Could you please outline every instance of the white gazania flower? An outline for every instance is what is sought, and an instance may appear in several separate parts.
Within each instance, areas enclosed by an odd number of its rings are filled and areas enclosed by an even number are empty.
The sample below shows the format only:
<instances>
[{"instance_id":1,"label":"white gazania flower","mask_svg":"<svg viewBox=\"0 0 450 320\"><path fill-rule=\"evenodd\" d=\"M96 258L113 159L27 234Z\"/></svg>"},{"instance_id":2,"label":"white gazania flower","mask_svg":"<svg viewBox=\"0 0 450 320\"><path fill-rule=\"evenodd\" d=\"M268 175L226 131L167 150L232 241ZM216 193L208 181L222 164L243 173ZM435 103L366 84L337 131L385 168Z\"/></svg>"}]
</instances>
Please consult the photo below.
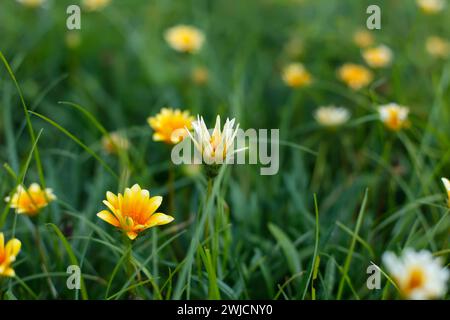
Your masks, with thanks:
<instances>
[{"instance_id":1,"label":"white gazania flower","mask_svg":"<svg viewBox=\"0 0 450 320\"><path fill-rule=\"evenodd\" d=\"M450 274L449 270L442 266L442 261L438 258L434 258L430 251L424 250L417 252L411 249L406 249L399 258L391 252L384 253L382 258L388 272L397 284L404 298L417 300L434 299L444 296L447 290L447 284Z\"/></svg>"},{"instance_id":2,"label":"white gazania flower","mask_svg":"<svg viewBox=\"0 0 450 320\"><path fill-rule=\"evenodd\" d=\"M442 181L447 192L448 196L448 205L450 209L450 180L449 180L446 178L441 178Z\"/></svg>"},{"instance_id":3,"label":"white gazania flower","mask_svg":"<svg viewBox=\"0 0 450 320\"><path fill-rule=\"evenodd\" d=\"M314 117L319 124L323 126L330 127L337 127L345 123L349 120L350 116L350 112L345 108L341 107L329 106L325 106L323 107L319 107L315 112Z\"/></svg>"},{"instance_id":4,"label":"white gazania flower","mask_svg":"<svg viewBox=\"0 0 450 320\"><path fill-rule=\"evenodd\" d=\"M200 153L204 162L209 165L216 164L222 164L228 161L233 154L239 150L234 151L234 141L238 131L239 125L238 123L234 129L235 119L227 119L223 127L222 131L220 117L219 114L216 119L216 123L212 134L210 134L203 119L203 117L197 116L197 121L192 122L192 125L194 132L193 136L187 128L188 133L196 148Z\"/></svg>"},{"instance_id":5,"label":"white gazania flower","mask_svg":"<svg viewBox=\"0 0 450 320\"><path fill-rule=\"evenodd\" d=\"M391 130L395 131L399 131L403 128L408 126L408 121L409 107L401 106L395 103L388 103L390 104L380 106L378 109L381 121Z\"/></svg>"}]
</instances>

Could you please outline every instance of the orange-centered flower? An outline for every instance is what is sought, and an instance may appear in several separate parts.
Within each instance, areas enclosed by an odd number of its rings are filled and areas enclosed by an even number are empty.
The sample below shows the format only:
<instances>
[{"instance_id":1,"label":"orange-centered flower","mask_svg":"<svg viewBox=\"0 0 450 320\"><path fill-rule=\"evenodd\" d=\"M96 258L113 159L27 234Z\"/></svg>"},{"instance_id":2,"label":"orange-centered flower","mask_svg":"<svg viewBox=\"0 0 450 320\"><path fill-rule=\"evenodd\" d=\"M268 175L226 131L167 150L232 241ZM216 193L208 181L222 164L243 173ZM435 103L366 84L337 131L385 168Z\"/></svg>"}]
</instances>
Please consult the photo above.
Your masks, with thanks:
<instances>
[{"instance_id":1,"label":"orange-centered flower","mask_svg":"<svg viewBox=\"0 0 450 320\"><path fill-rule=\"evenodd\" d=\"M282 77L284 82L290 87L296 88L306 86L312 83L312 78L310 74L301 63L292 63L285 67L282 73Z\"/></svg>"},{"instance_id":2,"label":"orange-centered flower","mask_svg":"<svg viewBox=\"0 0 450 320\"><path fill-rule=\"evenodd\" d=\"M197 28L192 26L186 25L178 25L168 29L165 33L165 39L172 48L177 51L191 53L195 53L200 50L203 44L205 38L203 32Z\"/></svg>"},{"instance_id":3,"label":"orange-centered flower","mask_svg":"<svg viewBox=\"0 0 450 320\"><path fill-rule=\"evenodd\" d=\"M126 233L130 240L134 240L140 232L155 226L167 224L173 221L174 218L166 214L155 212L161 204L163 198L159 196L150 197L149 191L141 188L137 183L131 188L126 188L124 194L120 194L116 195L108 191L106 194L106 198L103 202L109 210L103 210L96 214L98 217Z\"/></svg>"},{"instance_id":4,"label":"orange-centered flower","mask_svg":"<svg viewBox=\"0 0 450 320\"><path fill-rule=\"evenodd\" d=\"M338 77L351 88L354 90L358 90L368 85L372 81L373 77L372 73L368 69L363 66L351 63L347 63L338 69Z\"/></svg>"},{"instance_id":5,"label":"orange-centered flower","mask_svg":"<svg viewBox=\"0 0 450 320\"><path fill-rule=\"evenodd\" d=\"M6 197L5 200L6 202L10 203L11 207L17 210L15 211L20 214L25 214L30 216L34 216L39 213L40 210L48 205L52 201L56 199L56 197L53 193L52 189L46 188L45 190L41 189L40 185L36 183L32 183L28 189L20 185L17 188L16 192L11 197Z\"/></svg>"},{"instance_id":6,"label":"orange-centered flower","mask_svg":"<svg viewBox=\"0 0 450 320\"><path fill-rule=\"evenodd\" d=\"M125 137L119 133L113 132L102 138L102 144L103 148L107 153L112 154L119 154L128 150L130 145L129 140Z\"/></svg>"},{"instance_id":7,"label":"orange-centered flower","mask_svg":"<svg viewBox=\"0 0 450 320\"><path fill-rule=\"evenodd\" d=\"M394 103L389 104L385 105L379 107L379 112L380 118L387 128L394 131L398 131L408 126L409 124L408 120L409 108L404 106L399 105Z\"/></svg>"},{"instance_id":8,"label":"orange-centered flower","mask_svg":"<svg viewBox=\"0 0 450 320\"><path fill-rule=\"evenodd\" d=\"M185 130L186 127L189 131L192 127L192 122L195 118L187 111L182 111L175 109L163 108L160 113L153 117L149 117L147 121L150 126L155 132L153 135L153 139L156 141L162 141L169 144L175 144L183 140L187 134Z\"/></svg>"},{"instance_id":9,"label":"orange-centered flower","mask_svg":"<svg viewBox=\"0 0 450 320\"><path fill-rule=\"evenodd\" d=\"M11 277L15 277L15 271L11 268L11 264L15 261L21 247L21 243L18 239L13 239L9 240L5 246L4 234L0 232L0 276Z\"/></svg>"}]
</instances>

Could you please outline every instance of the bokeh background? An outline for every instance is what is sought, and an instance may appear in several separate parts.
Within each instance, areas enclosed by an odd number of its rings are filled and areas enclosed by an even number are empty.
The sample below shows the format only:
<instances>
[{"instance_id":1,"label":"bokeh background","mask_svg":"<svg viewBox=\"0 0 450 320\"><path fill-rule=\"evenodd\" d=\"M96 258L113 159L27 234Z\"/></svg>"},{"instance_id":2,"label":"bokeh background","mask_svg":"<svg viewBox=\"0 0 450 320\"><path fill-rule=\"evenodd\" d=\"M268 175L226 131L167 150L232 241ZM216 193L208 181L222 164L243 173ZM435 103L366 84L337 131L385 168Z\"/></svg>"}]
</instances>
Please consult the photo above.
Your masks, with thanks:
<instances>
[{"instance_id":1,"label":"bokeh background","mask_svg":"<svg viewBox=\"0 0 450 320\"><path fill-rule=\"evenodd\" d=\"M0 228L8 237L13 229L24 245L15 267L17 277L8 284L9 294L18 298L72 298L80 296L65 287L68 253L48 223L54 223L65 235L82 266L89 298L103 299L112 273L120 258L121 239L119 233L95 216L102 208L106 190L117 192L136 183L165 198L161 210L175 216L174 224L149 231L135 242L135 256L148 264L165 298L172 298L177 276L196 227L194 223L205 193L205 181L199 167L172 167L169 146L152 141L152 131L145 120L167 106L202 115L212 127L216 115L235 118L242 128L278 128L284 145L280 146L280 172L274 176L260 176L258 164L228 167L221 190L226 226L221 232L216 275L221 299L283 298L288 299L311 298L311 289L304 286L315 249L315 193L318 201L320 230L318 275L315 283L317 299L334 299L366 189L368 197L363 218L342 298L394 298L398 296L383 278L383 290L368 290L366 269L372 261L380 266L384 250L399 251L405 247L424 248L448 258L450 220L440 176L450 176L450 100L448 59L436 58L427 53L425 43L430 35L450 39L449 5L437 15L424 15L413 0L372 1L330 0L163 1L115 0L99 12L81 12L81 31L66 30L66 8L77 1L51 1L34 10L9 0L0 3L0 48L16 76L29 109L52 119L92 149L121 177L119 183L94 158L51 124L30 114L35 132L43 129L38 144L47 184L59 198L38 216L44 253L36 251L33 222L8 210L2 216ZM375 79L369 87L356 92L346 87L336 76L337 68L348 61L364 65L360 48L352 41L354 32L365 27L367 5L379 4L382 14L382 29L370 31L378 43L388 45L395 55L391 67L374 70ZM5 68L0 68L0 161L18 173L26 161L32 147L18 93ZM199 53L191 55L174 51L164 40L164 30L178 24L191 24L205 32L206 41ZM121 131L132 144L124 158L108 154L101 147L102 134L81 112L58 101L74 102L87 110L109 131ZM398 133L389 132L377 118L376 107L391 101L411 107L411 127ZM330 131L317 124L312 113L320 105L343 105L351 111L352 120L340 130ZM294 90L282 83L282 67L297 60L304 64L315 79L309 87ZM191 276L190 289L181 297L207 299L210 279L197 253ZM7 170L0 170L0 195L6 196L16 183ZM110 285L109 294L119 292L128 279L126 273L119 270ZM25 176L25 184L39 180L36 164L32 160ZM142 298L156 298L153 287L146 283L138 294ZM207 81L196 81L192 74L198 67L208 71ZM114 298L134 298L126 292ZM45 255L45 269L38 261ZM100 242L109 242L117 251Z\"/></svg>"}]
</instances>

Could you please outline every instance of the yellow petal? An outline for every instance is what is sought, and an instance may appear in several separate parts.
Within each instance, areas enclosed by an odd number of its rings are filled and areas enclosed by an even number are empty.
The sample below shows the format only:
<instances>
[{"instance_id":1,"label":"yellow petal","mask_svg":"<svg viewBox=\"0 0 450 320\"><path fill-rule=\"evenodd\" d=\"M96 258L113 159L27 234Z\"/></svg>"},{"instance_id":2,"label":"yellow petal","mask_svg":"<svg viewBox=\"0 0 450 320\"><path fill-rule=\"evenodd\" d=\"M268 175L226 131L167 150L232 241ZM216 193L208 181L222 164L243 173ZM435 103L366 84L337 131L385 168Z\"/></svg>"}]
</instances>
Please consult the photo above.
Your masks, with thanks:
<instances>
[{"instance_id":1,"label":"yellow petal","mask_svg":"<svg viewBox=\"0 0 450 320\"><path fill-rule=\"evenodd\" d=\"M1 231L0 233L0 256L2 256L4 252L3 253L4 249L4 235Z\"/></svg>"},{"instance_id":2,"label":"yellow petal","mask_svg":"<svg viewBox=\"0 0 450 320\"><path fill-rule=\"evenodd\" d=\"M12 239L8 241L5 248L5 256L10 257L11 260L9 261L14 261L21 248L21 242L17 239Z\"/></svg>"},{"instance_id":3,"label":"yellow petal","mask_svg":"<svg viewBox=\"0 0 450 320\"><path fill-rule=\"evenodd\" d=\"M7 277L14 277L15 275L15 271L11 268L6 268L8 269L4 270L5 271L0 274Z\"/></svg>"},{"instance_id":4,"label":"yellow petal","mask_svg":"<svg viewBox=\"0 0 450 320\"><path fill-rule=\"evenodd\" d=\"M151 227L160 225L164 225L169 223L173 221L174 219L173 217L162 213L156 213L152 215L146 225L148 228Z\"/></svg>"},{"instance_id":5,"label":"yellow petal","mask_svg":"<svg viewBox=\"0 0 450 320\"><path fill-rule=\"evenodd\" d=\"M100 211L102 212L97 213L97 216L101 219L116 227L120 227L118 226L120 225L118 219L112 214L109 211L105 210Z\"/></svg>"},{"instance_id":6,"label":"yellow petal","mask_svg":"<svg viewBox=\"0 0 450 320\"><path fill-rule=\"evenodd\" d=\"M164 197L159 196L155 196L149 199L149 205L147 210L148 214L153 214L160 206L162 202L163 198Z\"/></svg>"},{"instance_id":7,"label":"yellow petal","mask_svg":"<svg viewBox=\"0 0 450 320\"><path fill-rule=\"evenodd\" d=\"M134 240L137 236L138 235L137 233L133 231L130 231L126 233L130 240Z\"/></svg>"}]
</instances>

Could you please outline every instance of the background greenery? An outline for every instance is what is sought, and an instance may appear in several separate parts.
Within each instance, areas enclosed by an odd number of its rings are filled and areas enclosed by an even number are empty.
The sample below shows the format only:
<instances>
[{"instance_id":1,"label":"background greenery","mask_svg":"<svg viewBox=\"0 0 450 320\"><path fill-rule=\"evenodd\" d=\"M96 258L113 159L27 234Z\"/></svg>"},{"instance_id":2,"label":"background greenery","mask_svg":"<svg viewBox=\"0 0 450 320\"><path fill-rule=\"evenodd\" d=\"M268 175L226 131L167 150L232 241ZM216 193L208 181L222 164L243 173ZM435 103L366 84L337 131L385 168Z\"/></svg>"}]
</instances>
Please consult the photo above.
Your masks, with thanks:
<instances>
[{"instance_id":1,"label":"background greenery","mask_svg":"<svg viewBox=\"0 0 450 320\"><path fill-rule=\"evenodd\" d=\"M116 179L102 164L54 126L30 113L35 135L41 131L37 145L47 186L53 188L58 198L33 221L25 216L17 216L2 203L0 229L8 238L15 234L22 242L22 250L15 265L17 277L2 283L7 298L32 299L70 298L133 298L312 299L312 287L316 288L315 299L365 299L398 298L396 291L383 276L382 290L368 290L366 268L373 262L381 267L381 255L385 250L401 251L404 247L426 248L448 260L450 219L440 176L450 176L450 118L449 63L431 59L424 50L425 37L435 34L450 38L449 8L435 17L421 14L413 1L329 1L222 0L162 1L117 0L100 13L82 13L81 43L74 47L67 46L66 7L74 1L50 1L46 8L31 11L10 0L0 3L0 48L10 64L22 90L28 108L55 121L89 147L120 177ZM152 131L144 120L168 105L203 115L211 126L216 115L235 117L243 128L281 128L280 171L276 176L260 176L257 164L228 167L216 181L208 202L204 176L170 164L170 147L151 140ZM162 211L177 218L172 224L148 231L134 242L133 264L139 276L133 276L123 259L128 252L119 232L96 217L107 190L115 192L136 183L164 197ZM0 172L0 195L5 196L19 183L10 173L26 169L25 184L40 180L38 168L30 153L33 145L25 125L25 115L12 79L2 65L0 75L0 160L7 165ZM363 63L359 49L351 42L354 30L365 27L367 5L376 3L382 7L382 29L373 31L378 43L390 45L395 55L393 67L376 71L376 81L366 90L354 93L336 79L336 68L346 62ZM206 44L198 55L182 55L170 49L162 36L166 28L182 23L193 24L206 32ZM388 132L376 118L376 105L392 101L412 107L412 127L398 134ZM109 131L121 131L129 137L132 145L128 153L120 158L106 154L101 147L102 132L82 112L58 101L74 102L87 110ZM330 132L317 126L312 115L317 105L340 104L352 110L352 121L340 131ZM316 79L313 86L294 91L283 84L279 75L284 63L301 60ZM85 286L81 292L66 289L66 267L75 260L82 266ZM208 68L209 82L201 87L191 80L191 71L196 65ZM302 52L294 57L285 48L292 37L302 40ZM304 151L300 146L314 150L314 154ZM367 188L366 206L362 203Z\"/></svg>"}]
</instances>

